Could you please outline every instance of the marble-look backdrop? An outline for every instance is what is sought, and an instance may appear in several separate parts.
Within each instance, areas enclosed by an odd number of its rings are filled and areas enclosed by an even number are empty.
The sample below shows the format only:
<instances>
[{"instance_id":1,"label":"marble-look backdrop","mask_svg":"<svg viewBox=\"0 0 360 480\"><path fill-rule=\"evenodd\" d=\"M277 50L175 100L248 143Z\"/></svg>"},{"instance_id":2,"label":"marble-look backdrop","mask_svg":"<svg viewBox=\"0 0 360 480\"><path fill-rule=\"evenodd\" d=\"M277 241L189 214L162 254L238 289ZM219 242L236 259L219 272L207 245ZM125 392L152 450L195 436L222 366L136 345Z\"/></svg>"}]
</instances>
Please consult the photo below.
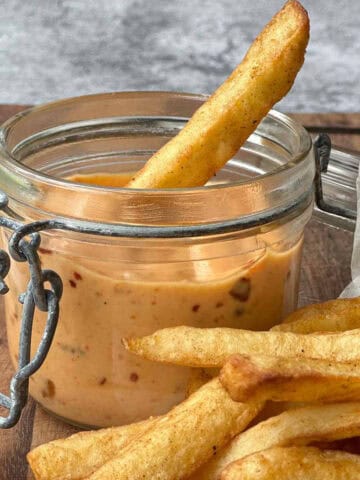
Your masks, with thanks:
<instances>
[{"instance_id":1,"label":"marble-look backdrop","mask_svg":"<svg viewBox=\"0 0 360 480\"><path fill-rule=\"evenodd\" d=\"M38 103L64 97L104 91L146 89L209 93L227 76L241 59L250 43L262 27L282 4L281 0L0 0L0 103ZM304 0L303 4L309 11L311 18L311 42L308 50L306 62L293 90L278 108L288 111L359 111L360 45L360 0Z\"/></svg>"}]
</instances>

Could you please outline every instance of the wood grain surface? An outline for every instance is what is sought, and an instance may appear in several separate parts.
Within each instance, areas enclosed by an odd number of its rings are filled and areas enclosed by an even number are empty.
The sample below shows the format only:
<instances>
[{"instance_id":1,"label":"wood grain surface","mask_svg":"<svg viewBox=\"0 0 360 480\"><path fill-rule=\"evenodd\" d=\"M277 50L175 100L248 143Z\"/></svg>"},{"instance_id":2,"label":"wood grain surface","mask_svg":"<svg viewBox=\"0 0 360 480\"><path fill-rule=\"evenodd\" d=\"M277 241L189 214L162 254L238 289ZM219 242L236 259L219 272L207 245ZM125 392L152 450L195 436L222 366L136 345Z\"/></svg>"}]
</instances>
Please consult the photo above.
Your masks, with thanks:
<instances>
[{"instance_id":1,"label":"wood grain surface","mask_svg":"<svg viewBox=\"0 0 360 480\"><path fill-rule=\"evenodd\" d=\"M352 244L352 234L347 232L328 227L312 220L306 229L306 234L299 301L301 305L309 303L317 302L336 297L350 280L350 263ZM76 429L63 423L47 414L30 399L19 423L15 428L0 432L0 480L24 480L32 478L26 463L25 456L29 449L47 441L74 433ZM303 114L291 115L314 132L323 131L330 131L334 144L345 147L360 150L360 114ZM7 392L12 369L7 351L6 336L3 314L0 316L0 392ZM0 123L13 114L22 110L24 106L5 106L0 106Z\"/></svg>"}]
</instances>

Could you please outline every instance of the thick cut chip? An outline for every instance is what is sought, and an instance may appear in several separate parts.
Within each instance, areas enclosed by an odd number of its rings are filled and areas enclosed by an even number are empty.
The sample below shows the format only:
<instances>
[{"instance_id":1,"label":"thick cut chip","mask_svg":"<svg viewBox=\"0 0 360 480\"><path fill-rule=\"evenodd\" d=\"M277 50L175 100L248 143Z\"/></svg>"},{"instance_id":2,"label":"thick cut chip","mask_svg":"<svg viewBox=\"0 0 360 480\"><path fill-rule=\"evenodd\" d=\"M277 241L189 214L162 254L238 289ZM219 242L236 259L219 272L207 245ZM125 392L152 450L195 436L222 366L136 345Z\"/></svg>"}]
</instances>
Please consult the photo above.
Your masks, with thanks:
<instances>
[{"instance_id":1,"label":"thick cut chip","mask_svg":"<svg viewBox=\"0 0 360 480\"><path fill-rule=\"evenodd\" d=\"M38 480L80 480L90 475L105 463L120 453L127 444L149 429L156 420L155 418L125 426L103 429L96 431L89 431L77 433L65 439L56 440L39 446L28 453L27 458L34 476Z\"/></svg>"},{"instance_id":2,"label":"thick cut chip","mask_svg":"<svg viewBox=\"0 0 360 480\"><path fill-rule=\"evenodd\" d=\"M354 330L344 333L299 334L290 332L271 331L261 332L228 328L198 328L182 326L160 330L149 336L140 338L124 339L124 345L128 350L144 358L165 363L205 368L222 366L230 355L236 354L249 355L275 355L281 357L298 357L324 359L328 359L332 361L349 362L360 360L360 330Z\"/></svg>"},{"instance_id":3,"label":"thick cut chip","mask_svg":"<svg viewBox=\"0 0 360 480\"><path fill-rule=\"evenodd\" d=\"M249 356L233 355L226 363L220 373L221 382L234 400L245 402L251 399L262 401L270 400L275 401L318 402L328 402L360 400L360 362L354 363L342 363L313 359L284 358L265 356Z\"/></svg>"},{"instance_id":4,"label":"thick cut chip","mask_svg":"<svg viewBox=\"0 0 360 480\"><path fill-rule=\"evenodd\" d=\"M222 470L231 463L265 449L280 446L307 445L317 442L329 446L332 441L347 439L360 435L360 403L354 403L343 403L311 406L289 410L256 425L235 437L231 442L206 464L194 473L190 480L217 480Z\"/></svg>"},{"instance_id":5,"label":"thick cut chip","mask_svg":"<svg viewBox=\"0 0 360 480\"><path fill-rule=\"evenodd\" d=\"M149 480L178 480L187 478L196 468L206 461L237 434L245 428L263 406L255 401L243 404L232 401L227 393L221 385L217 377L199 389L186 400L174 408L166 415L157 420L151 428L123 449L120 455L107 463L88 478L92 480L132 480L136 479Z\"/></svg>"},{"instance_id":6,"label":"thick cut chip","mask_svg":"<svg viewBox=\"0 0 360 480\"><path fill-rule=\"evenodd\" d=\"M191 187L204 185L238 150L268 112L290 89L303 63L305 51L309 37L309 21L307 13L297 1L290 0L273 18L260 34L251 46L242 62L229 77L195 113L180 133L168 142L150 158L143 169L133 178L127 187L136 188L160 188Z\"/></svg>"},{"instance_id":7,"label":"thick cut chip","mask_svg":"<svg viewBox=\"0 0 360 480\"><path fill-rule=\"evenodd\" d=\"M286 331L305 334L319 332L338 332L356 329L360 328L360 298L352 298L350 299L337 299L318 304L308 305L295 311L286 318L283 323L272 328L271 331Z\"/></svg>"},{"instance_id":8,"label":"thick cut chip","mask_svg":"<svg viewBox=\"0 0 360 480\"><path fill-rule=\"evenodd\" d=\"M224 470L221 476L221 480L338 480L357 480L360 476L360 458L359 456L333 450L329 451L325 451L312 447L278 447L263 451L247 457L232 464Z\"/></svg>"},{"instance_id":9,"label":"thick cut chip","mask_svg":"<svg viewBox=\"0 0 360 480\"><path fill-rule=\"evenodd\" d=\"M38 447L28 454L28 461L37 480L82 480L87 478L118 479L178 479L181 472L184 478L213 455L227 442L246 427L262 408L262 404L251 402L243 404L232 401L217 378L205 385L166 415L135 424L91 432L81 432L66 439L54 441Z\"/></svg>"}]
</instances>

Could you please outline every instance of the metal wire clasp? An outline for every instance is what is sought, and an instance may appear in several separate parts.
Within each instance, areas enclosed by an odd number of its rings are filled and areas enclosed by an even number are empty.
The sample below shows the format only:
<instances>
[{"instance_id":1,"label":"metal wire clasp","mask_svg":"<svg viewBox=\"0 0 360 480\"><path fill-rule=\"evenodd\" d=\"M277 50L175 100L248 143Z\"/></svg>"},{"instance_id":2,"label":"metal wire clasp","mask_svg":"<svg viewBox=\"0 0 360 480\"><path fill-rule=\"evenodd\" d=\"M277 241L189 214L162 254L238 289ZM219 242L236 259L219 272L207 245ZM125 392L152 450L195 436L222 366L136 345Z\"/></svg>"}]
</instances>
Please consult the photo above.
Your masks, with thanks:
<instances>
[{"instance_id":1,"label":"metal wire clasp","mask_svg":"<svg viewBox=\"0 0 360 480\"><path fill-rule=\"evenodd\" d=\"M13 231L9 241L9 251L11 256L15 261L28 262L30 273L30 280L24 293L20 295L19 300L23 305L21 323L19 344L18 367L10 382L10 390L9 395L0 393L0 405L9 411L6 417L0 417L0 428L9 428L17 424L28 397L28 385L29 377L39 369L44 361L49 350L55 333L59 315L59 303L62 293L62 280L53 270L42 270L39 257L37 252L41 241L39 233L23 232L24 225L5 216L0 216L0 226ZM33 321L36 308L48 314L42 338L34 355L31 359L31 342ZM0 294L5 295L8 291L5 279L10 267L10 255L5 251L0 249ZM12 217L13 215L8 206L8 199L4 193L0 191L0 210ZM49 284L50 288L45 288L45 284ZM24 237L28 235L28 240Z\"/></svg>"},{"instance_id":2,"label":"metal wire clasp","mask_svg":"<svg viewBox=\"0 0 360 480\"><path fill-rule=\"evenodd\" d=\"M315 176L314 180L315 202L315 216L325 223L336 227L345 229L354 232L357 212L348 208L330 203L324 198L323 185L323 174L327 173L331 155L332 146L330 137L324 133L320 133L314 142L315 164Z\"/></svg>"}]
</instances>

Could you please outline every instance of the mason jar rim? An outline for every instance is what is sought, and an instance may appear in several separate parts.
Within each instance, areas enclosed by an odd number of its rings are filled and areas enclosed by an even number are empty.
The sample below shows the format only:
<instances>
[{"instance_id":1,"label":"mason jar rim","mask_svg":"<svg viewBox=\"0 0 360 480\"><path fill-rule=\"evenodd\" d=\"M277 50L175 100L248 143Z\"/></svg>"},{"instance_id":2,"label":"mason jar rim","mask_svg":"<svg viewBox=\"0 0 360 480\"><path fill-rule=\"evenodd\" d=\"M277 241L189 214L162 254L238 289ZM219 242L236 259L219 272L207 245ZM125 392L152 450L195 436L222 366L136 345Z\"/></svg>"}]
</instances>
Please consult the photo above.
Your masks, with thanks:
<instances>
[{"instance_id":1,"label":"mason jar rim","mask_svg":"<svg viewBox=\"0 0 360 480\"><path fill-rule=\"evenodd\" d=\"M42 163L35 160L36 166L41 165L49 171L63 167L63 159L66 163L62 175L70 177L66 165L75 166L77 161L88 158L86 152L101 152L89 157L91 162L104 152L117 152L117 145L126 159L129 150L118 143L130 133L137 152L138 138L141 155L156 151L155 144L146 140L144 150L141 141L155 134L156 144L179 131L191 115L208 98L203 95L172 92L141 92L133 91L88 95L61 100L30 108L12 117L0 127L0 187L19 209L19 217L29 221L63 218L72 221L83 221L106 226L114 226L117 237L122 235L122 227L130 226L129 232L136 231L139 237L166 237L207 235L275 224L308 208L312 200L312 187L315 169L310 135L298 122L272 109L239 151L240 164L236 156L229 170L224 169L226 182L198 187L162 189L135 189L123 187L107 187L78 183L54 176L23 164L22 160L41 154ZM106 142L93 150L85 146L87 140L98 139ZM67 151L65 157L50 156L53 146ZM233 181L244 166L250 179ZM255 155L253 164L247 156ZM106 138L113 138L111 145ZM90 168L98 167L94 162Z\"/></svg>"},{"instance_id":2,"label":"mason jar rim","mask_svg":"<svg viewBox=\"0 0 360 480\"><path fill-rule=\"evenodd\" d=\"M81 183L55 177L28 167L17 160L14 156L8 149L6 143L6 131L15 126L18 121L44 109L53 108L80 100L83 101L90 101L94 99L108 98L112 96L124 96L129 95L144 96L163 96L172 95L196 99L206 100L210 96L201 94L196 94L184 92L160 91L121 91L117 92L83 95L49 102L28 108L12 116L0 126L0 153L13 163L18 173L33 178L63 187L84 188L96 191L113 191L126 192L131 189L124 187L112 187ZM260 174L256 176L256 180L275 175L285 170L290 171L307 156L312 147L312 141L310 135L304 127L299 123L285 114L273 109L271 109L267 116L283 123L298 135L299 141L299 147L298 152L292 155L291 162L276 168L270 172ZM143 194L156 192L164 194L174 192L178 194L189 191L206 190L215 190L253 183L254 177L248 180L244 179L223 184L208 185L197 187L150 189L147 188L141 189L132 188L131 191ZM75 122L79 124L82 122Z\"/></svg>"}]
</instances>

